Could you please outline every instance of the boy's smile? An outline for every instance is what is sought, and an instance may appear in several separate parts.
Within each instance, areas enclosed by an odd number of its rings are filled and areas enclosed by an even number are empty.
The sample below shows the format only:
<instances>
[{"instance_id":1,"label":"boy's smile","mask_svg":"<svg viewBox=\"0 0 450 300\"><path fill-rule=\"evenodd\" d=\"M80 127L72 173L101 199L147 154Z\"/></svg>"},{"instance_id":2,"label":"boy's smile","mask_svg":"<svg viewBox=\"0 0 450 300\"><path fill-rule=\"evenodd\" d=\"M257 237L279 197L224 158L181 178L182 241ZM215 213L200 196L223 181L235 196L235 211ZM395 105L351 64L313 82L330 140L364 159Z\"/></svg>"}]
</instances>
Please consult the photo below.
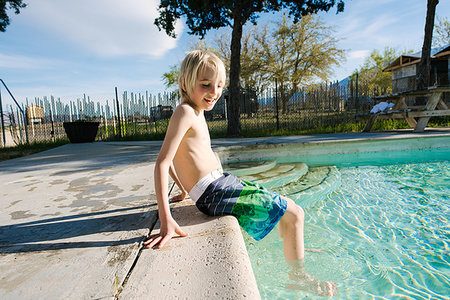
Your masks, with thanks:
<instances>
[{"instance_id":1,"label":"boy's smile","mask_svg":"<svg viewBox=\"0 0 450 300\"><path fill-rule=\"evenodd\" d=\"M220 97L222 93L225 80L220 74L217 69L212 66L207 66L203 69L199 70L196 82L190 94L189 95L191 102L195 105L197 109L209 111L213 108L216 102Z\"/></svg>"}]
</instances>

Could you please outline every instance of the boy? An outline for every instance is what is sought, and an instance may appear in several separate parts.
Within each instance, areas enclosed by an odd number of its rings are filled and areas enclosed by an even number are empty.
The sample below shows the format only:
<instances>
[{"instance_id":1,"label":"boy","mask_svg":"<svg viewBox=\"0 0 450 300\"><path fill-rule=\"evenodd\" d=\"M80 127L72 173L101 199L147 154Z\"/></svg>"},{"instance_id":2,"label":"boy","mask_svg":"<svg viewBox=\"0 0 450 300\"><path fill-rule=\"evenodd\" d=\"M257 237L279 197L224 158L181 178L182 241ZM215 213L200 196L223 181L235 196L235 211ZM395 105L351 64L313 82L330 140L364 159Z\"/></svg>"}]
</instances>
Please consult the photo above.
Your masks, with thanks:
<instances>
[{"instance_id":1,"label":"boy","mask_svg":"<svg viewBox=\"0 0 450 300\"><path fill-rule=\"evenodd\" d=\"M169 173L181 190L183 194L175 200L182 200L187 192L200 210L209 215L221 215L230 214L236 216L241 226L256 240L260 240L272 230L275 225L279 222L279 232L283 240L283 247L286 260L294 269L296 274L302 273L304 253L303 231L304 213L302 209L289 199L267 190L259 185L243 181L231 174L223 173L220 162L212 150L210 138L204 112L212 109L222 93L226 79L225 67L222 61L212 53L198 50L189 52L182 62L179 74L179 83L182 102L175 110L171 118L164 141L155 165L154 178L161 226L159 234L150 236L144 244L148 248L155 247L162 248L171 238L177 234L183 237L187 236L172 217L170 212L167 187ZM301 275L304 279L312 281Z\"/></svg>"}]
</instances>

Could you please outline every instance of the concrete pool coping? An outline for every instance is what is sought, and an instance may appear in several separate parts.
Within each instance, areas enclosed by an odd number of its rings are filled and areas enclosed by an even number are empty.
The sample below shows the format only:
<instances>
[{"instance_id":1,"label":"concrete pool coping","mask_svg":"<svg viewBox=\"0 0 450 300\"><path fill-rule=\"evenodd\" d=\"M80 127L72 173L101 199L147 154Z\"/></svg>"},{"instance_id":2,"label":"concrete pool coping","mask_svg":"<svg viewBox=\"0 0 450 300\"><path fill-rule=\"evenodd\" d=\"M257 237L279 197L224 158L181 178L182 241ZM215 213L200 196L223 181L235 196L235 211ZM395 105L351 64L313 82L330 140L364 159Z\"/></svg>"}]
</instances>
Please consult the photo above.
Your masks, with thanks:
<instances>
[{"instance_id":1,"label":"concrete pool coping","mask_svg":"<svg viewBox=\"0 0 450 300\"><path fill-rule=\"evenodd\" d=\"M358 133L344 133L320 135L311 135L261 138L248 139L243 143L233 143L229 140L219 142L215 149L220 155L222 162L228 162L250 160L273 159L296 156L299 157L314 156L332 154L393 151L400 151L412 149L421 149L450 147L445 139L450 135L450 129L444 128L434 130L430 129L426 132L422 133L414 133L409 130L390 132ZM294 150L297 149L300 144L302 153L290 153ZM397 143L398 140L408 140L408 143ZM435 139L442 138L440 142ZM434 138L432 142L429 138Z\"/></svg>"},{"instance_id":2,"label":"concrete pool coping","mask_svg":"<svg viewBox=\"0 0 450 300\"><path fill-rule=\"evenodd\" d=\"M0 299L61 298L108 298L137 299L163 297L167 299L229 298L236 299L256 299L260 297L240 229L235 219L231 217L211 218L200 213L189 200L171 205L174 217L184 230L189 233L189 237L173 239L167 248L159 250L142 250L141 245L150 228L158 232L156 200L153 188L153 165L162 142L104 142L88 144L70 144L34 155L0 163L1 200L0 231L2 235L0 247ZM241 139L218 139L212 141L214 150L226 161L227 151L239 149L243 146L269 149L281 145L288 146L293 144L316 145L340 142L385 141L400 139L418 140L431 137L450 137L450 127L438 130L428 129L425 133L395 132L358 133Z\"/></svg>"}]
</instances>

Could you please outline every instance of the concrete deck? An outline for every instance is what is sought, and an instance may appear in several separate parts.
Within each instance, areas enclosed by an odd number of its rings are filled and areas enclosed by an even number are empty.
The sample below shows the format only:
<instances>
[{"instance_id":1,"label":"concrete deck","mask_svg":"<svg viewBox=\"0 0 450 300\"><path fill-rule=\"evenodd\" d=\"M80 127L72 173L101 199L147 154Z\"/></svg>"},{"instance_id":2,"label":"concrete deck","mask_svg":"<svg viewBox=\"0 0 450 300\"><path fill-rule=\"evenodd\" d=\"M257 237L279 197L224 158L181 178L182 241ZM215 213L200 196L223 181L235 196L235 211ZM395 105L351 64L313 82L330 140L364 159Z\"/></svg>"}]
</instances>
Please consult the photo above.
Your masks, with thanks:
<instances>
[{"instance_id":1,"label":"concrete deck","mask_svg":"<svg viewBox=\"0 0 450 300\"><path fill-rule=\"evenodd\" d=\"M153 172L154 164L161 142L106 142L86 144L70 144L37 154L0 163L0 299L114 299L146 299L153 298L176 299L207 299L211 298L242 299L259 299L259 294L239 227L235 219L231 217L214 218L203 215L195 208L190 200L172 205L173 214L181 226L189 233L189 237L173 239L164 250L141 250L142 243L151 230L158 232L156 197L154 193ZM415 134L409 132L397 133L336 134L332 135L243 139L222 139L212 141L217 150L247 145L302 143L323 143L340 141L403 138L435 136L450 136L450 129L444 129Z\"/></svg>"},{"instance_id":2,"label":"concrete deck","mask_svg":"<svg viewBox=\"0 0 450 300\"><path fill-rule=\"evenodd\" d=\"M259 297L257 288L240 230L236 220L232 217L212 218L200 213L190 200L173 206L173 213L180 225L189 233L189 237L173 240L163 250L141 249L142 243L152 228L158 231L156 197L154 192L153 167L162 142L123 142L119 143L102 143L70 144L37 154L0 163L0 299L115 299L147 299L155 297L167 299L220 297L238 299L254 299Z\"/></svg>"}]
</instances>

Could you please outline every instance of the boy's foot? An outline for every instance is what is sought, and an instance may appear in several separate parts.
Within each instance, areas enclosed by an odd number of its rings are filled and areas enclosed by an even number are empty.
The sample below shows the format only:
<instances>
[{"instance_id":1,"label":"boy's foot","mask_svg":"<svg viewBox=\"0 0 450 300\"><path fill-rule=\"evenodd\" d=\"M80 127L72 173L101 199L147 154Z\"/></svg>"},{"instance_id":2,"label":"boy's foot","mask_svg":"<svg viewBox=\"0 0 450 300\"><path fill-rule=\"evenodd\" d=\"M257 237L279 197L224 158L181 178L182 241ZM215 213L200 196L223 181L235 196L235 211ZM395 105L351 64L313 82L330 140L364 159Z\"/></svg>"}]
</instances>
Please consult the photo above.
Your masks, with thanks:
<instances>
[{"instance_id":1,"label":"boy's foot","mask_svg":"<svg viewBox=\"0 0 450 300\"><path fill-rule=\"evenodd\" d=\"M295 272L291 271L289 275L289 278L294 281L298 282L298 284L289 284L285 287L292 290L300 290L310 292L318 295L319 296L334 296L338 294L336 284L328 281L321 281L312 277L312 276L305 274L296 274Z\"/></svg>"}]
</instances>

